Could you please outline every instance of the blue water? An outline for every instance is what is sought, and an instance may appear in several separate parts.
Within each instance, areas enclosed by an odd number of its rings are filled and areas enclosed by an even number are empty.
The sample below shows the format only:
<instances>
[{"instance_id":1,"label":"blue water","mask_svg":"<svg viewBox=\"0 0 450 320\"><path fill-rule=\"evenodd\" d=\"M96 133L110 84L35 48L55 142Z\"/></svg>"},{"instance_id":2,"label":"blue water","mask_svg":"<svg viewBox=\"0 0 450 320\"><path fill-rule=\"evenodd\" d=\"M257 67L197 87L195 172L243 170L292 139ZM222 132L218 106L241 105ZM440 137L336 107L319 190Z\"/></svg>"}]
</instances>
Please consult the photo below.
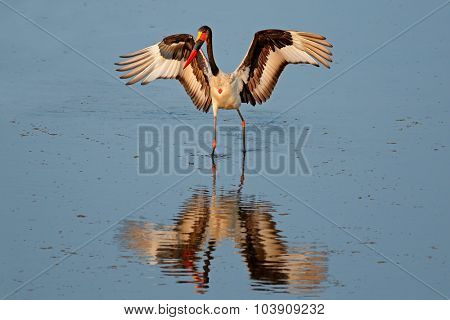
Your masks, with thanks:
<instances>
[{"instance_id":1,"label":"blue water","mask_svg":"<svg viewBox=\"0 0 450 320\"><path fill-rule=\"evenodd\" d=\"M218 2L108 1L4 1L51 34L51 36L0 2L0 109L0 195L0 297L12 299L214 299L228 298L281 299L313 298L336 299L439 299L450 296L449 249L450 169L449 92L450 4L402 34L406 29L445 2L441 1L313 2L298 1L286 2L261 1L256 5L239 1ZM241 181L240 132L234 133L235 144L224 148L225 134L219 136L219 155L215 175L206 153L195 154L189 175L171 174L142 175L138 174L137 125L176 125L180 119L196 128L212 122L212 115L197 112L177 81L158 81L137 90L164 109L162 110L117 80L113 65L119 55L158 42L163 36L175 33L193 33L203 24L213 27L216 61L223 70L232 72L241 60L255 31L268 28L295 29L323 34L334 44L332 69L305 66L287 66L269 102L256 108L244 105L242 109L249 128L266 128L268 121L279 115L270 125L282 127L312 128L303 151L312 173L267 175L246 173ZM264 152L282 153L276 148L249 149L245 161L255 163ZM220 111L219 124L240 124L236 112ZM317 91L288 112L281 113L315 90ZM181 154L181 160L191 159L189 154Z\"/></svg>"}]
</instances>

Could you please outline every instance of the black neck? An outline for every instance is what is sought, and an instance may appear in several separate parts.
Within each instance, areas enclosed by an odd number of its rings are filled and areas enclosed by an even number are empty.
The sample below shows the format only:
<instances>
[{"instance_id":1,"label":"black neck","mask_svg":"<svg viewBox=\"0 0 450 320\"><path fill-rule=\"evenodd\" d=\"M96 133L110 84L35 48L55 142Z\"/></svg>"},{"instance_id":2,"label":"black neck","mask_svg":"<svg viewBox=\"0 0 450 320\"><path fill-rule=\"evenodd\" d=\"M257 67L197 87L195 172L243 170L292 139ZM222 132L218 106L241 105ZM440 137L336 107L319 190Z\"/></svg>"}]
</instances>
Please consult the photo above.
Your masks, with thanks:
<instances>
[{"instance_id":1,"label":"black neck","mask_svg":"<svg viewBox=\"0 0 450 320\"><path fill-rule=\"evenodd\" d=\"M209 30L208 35L206 40L207 44L207 52L210 66L213 76L215 76L219 73L219 69L216 64L214 57L212 45L212 32L213 31Z\"/></svg>"}]
</instances>

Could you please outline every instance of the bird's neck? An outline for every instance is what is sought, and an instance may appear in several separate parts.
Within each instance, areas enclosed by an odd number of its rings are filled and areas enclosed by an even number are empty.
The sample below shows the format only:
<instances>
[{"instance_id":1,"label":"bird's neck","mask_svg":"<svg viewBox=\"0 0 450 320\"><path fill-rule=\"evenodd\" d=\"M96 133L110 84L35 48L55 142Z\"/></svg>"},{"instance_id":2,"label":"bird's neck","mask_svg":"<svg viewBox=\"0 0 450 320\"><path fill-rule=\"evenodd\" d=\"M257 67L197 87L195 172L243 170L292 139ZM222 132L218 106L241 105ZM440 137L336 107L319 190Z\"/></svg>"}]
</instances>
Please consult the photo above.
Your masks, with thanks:
<instances>
[{"instance_id":1,"label":"bird's neck","mask_svg":"<svg viewBox=\"0 0 450 320\"><path fill-rule=\"evenodd\" d=\"M212 32L210 31L208 36L207 39L207 52L210 66L213 76L217 76L218 72L219 74L219 69L216 64L214 57L212 45Z\"/></svg>"}]
</instances>

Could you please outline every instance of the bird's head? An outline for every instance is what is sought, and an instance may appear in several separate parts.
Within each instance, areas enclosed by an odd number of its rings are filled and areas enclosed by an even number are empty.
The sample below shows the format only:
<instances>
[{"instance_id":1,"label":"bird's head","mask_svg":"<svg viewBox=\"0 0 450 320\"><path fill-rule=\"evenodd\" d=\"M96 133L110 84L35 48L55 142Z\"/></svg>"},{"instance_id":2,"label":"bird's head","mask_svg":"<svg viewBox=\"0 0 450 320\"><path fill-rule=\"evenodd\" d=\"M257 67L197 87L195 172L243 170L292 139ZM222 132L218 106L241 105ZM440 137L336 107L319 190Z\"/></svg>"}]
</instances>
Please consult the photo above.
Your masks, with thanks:
<instances>
[{"instance_id":1,"label":"bird's head","mask_svg":"<svg viewBox=\"0 0 450 320\"><path fill-rule=\"evenodd\" d=\"M196 56L198 52L211 33L211 29L207 26L203 26L198 29L197 35L194 46L189 56L184 65L183 69L187 67L192 61Z\"/></svg>"}]
</instances>

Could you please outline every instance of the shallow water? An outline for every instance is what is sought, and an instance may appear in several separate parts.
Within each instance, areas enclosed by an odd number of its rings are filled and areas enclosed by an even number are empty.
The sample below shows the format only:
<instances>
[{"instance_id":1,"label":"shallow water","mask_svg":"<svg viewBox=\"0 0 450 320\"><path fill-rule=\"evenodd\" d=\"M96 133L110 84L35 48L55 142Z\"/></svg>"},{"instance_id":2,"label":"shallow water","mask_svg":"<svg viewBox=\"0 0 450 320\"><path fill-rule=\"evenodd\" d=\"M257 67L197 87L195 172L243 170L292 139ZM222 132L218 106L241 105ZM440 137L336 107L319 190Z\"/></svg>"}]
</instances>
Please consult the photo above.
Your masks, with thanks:
<instances>
[{"instance_id":1,"label":"shallow water","mask_svg":"<svg viewBox=\"0 0 450 320\"><path fill-rule=\"evenodd\" d=\"M214 5L138 1L131 5L122 1L23 2L15 1L12 6L73 48L64 45L0 4L1 49L0 182L0 297L12 299L167 299L262 298L439 299L450 295L449 251L449 159L450 62L445 54L450 48L448 29L450 6L446 7L375 52L382 44L443 3L439 1L384 1L373 3L341 2L285 3L291 10L274 9L273 1L262 1L258 7L240 2ZM225 133L221 133L215 172L207 150L181 153L178 158L190 168L189 174L138 174L138 125L174 125L185 122L195 129L211 122L212 115L197 112L179 84L174 81L159 81L133 92L117 80L113 65L119 54L144 47L170 33L192 33L203 23L213 27L216 61L225 71L233 70L244 54L254 31L270 27L289 28L325 34L333 44L334 61L331 70L289 65L283 73L270 101L261 107L242 106L249 130L269 127L268 121L279 115L270 125L280 127L311 128L303 149L311 174L255 174L250 168L269 155L281 155L285 150L275 144L259 144L259 140L250 136L243 177L239 130L232 134L231 145ZM240 120L235 112L219 112L219 125L239 125ZM280 114L301 100L299 106Z\"/></svg>"}]
</instances>

